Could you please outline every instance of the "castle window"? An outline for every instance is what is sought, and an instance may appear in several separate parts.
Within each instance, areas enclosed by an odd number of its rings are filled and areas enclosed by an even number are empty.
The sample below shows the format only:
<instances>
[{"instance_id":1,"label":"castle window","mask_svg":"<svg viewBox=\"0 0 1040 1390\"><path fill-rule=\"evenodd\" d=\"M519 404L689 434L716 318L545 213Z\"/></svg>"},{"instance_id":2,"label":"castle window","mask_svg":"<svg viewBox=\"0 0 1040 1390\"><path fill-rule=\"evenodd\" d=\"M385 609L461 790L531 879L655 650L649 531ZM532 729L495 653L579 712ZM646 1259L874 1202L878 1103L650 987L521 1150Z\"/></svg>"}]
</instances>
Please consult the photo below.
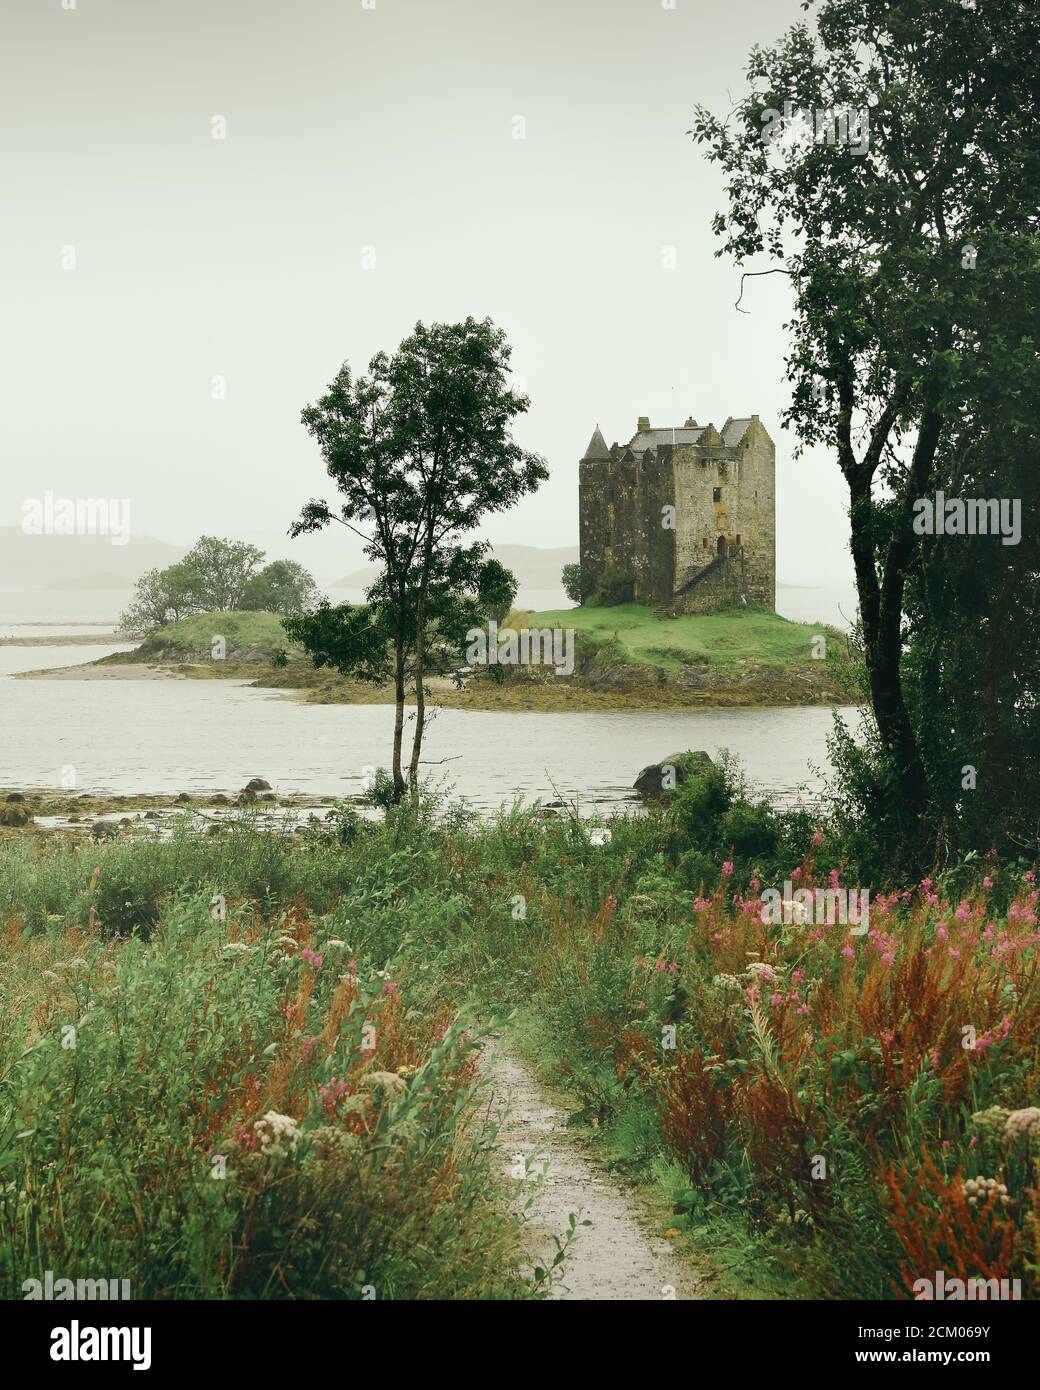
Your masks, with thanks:
<instances>
[{"instance_id":1,"label":"castle window","mask_svg":"<svg viewBox=\"0 0 1040 1390\"><path fill-rule=\"evenodd\" d=\"M713 503L720 503L722 499L720 486L713 489Z\"/></svg>"}]
</instances>

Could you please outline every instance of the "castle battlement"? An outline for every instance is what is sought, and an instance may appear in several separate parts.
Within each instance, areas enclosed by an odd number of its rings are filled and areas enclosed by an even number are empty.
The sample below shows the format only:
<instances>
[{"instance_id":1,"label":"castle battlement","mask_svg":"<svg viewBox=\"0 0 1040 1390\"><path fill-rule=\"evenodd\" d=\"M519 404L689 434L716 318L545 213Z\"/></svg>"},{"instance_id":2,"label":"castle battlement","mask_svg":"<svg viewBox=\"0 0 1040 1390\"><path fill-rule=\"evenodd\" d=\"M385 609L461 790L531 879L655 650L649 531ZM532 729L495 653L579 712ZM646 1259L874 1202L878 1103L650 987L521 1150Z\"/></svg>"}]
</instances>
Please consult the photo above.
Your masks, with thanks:
<instances>
[{"instance_id":1,"label":"castle battlement","mask_svg":"<svg viewBox=\"0 0 1040 1390\"><path fill-rule=\"evenodd\" d=\"M579 467L580 562L584 580L594 588L609 564L633 576L635 601L675 613L712 611L744 603L775 606L775 445L757 416L728 418L721 429L688 418L682 427L652 428L648 417L642 416L629 443L608 447L597 425Z\"/></svg>"}]
</instances>

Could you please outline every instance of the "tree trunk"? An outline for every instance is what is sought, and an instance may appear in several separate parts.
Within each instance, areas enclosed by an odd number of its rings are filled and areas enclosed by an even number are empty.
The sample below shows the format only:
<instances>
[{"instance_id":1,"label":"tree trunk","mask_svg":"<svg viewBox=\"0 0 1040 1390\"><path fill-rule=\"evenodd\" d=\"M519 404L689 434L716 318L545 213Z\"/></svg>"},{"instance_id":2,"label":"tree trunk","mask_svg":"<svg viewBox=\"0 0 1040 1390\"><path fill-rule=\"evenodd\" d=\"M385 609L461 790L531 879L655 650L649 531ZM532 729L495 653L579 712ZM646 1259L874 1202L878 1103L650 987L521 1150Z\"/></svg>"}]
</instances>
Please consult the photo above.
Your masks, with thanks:
<instances>
[{"instance_id":1,"label":"tree trunk","mask_svg":"<svg viewBox=\"0 0 1040 1390\"><path fill-rule=\"evenodd\" d=\"M885 558L882 586L878 585L875 554L874 511L869 478L863 475L850 481L852 500L850 511L852 549L863 625L865 656L874 715L880 737L891 758L903 809L915 820L923 814L929 797L924 768L903 696L900 667L902 649L901 634L902 601L906 561L909 557L909 511L905 538L897 532ZM912 467L908 488L908 507L912 505L915 471Z\"/></svg>"},{"instance_id":2,"label":"tree trunk","mask_svg":"<svg viewBox=\"0 0 1040 1390\"><path fill-rule=\"evenodd\" d=\"M402 752L405 694L405 658L403 634L398 633L395 642L395 715L393 749L393 765L392 772L396 802L404 798L405 784L402 769Z\"/></svg>"},{"instance_id":3,"label":"tree trunk","mask_svg":"<svg viewBox=\"0 0 1040 1390\"><path fill-rule=\"evenodd\" d=\"M417 606L415 652L416 719L408 777L409 790L413 801L418 797L418 773L425 722L425 694L424 690L425 668L425 635L427 579L424 573ZM428 572L428 559L425 567Z\"/></svg>"}]
</instances>

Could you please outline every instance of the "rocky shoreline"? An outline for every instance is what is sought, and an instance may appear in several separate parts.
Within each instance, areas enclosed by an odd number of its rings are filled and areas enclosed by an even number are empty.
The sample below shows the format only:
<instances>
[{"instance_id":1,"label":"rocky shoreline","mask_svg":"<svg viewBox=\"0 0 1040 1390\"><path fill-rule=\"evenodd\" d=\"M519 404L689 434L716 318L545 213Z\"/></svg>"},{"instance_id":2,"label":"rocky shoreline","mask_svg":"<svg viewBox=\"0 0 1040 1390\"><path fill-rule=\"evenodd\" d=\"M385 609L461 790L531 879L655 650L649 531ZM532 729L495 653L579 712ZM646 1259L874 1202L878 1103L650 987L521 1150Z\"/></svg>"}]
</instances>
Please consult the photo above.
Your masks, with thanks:
<instances>
[{"instance_id":1,"label":"rocky shoreline","mask_svg":"<svg viewBox=\"0 0 1040 1390\"><path fill-rule=\"evenodd\" d=\"M768 666L749 666L731 674L689 667L674 675L660 670L650 680L647 668L624 668L606 677L539 678L520 676L499 684L482 676L471 680L461 689L447 676L431 676L426 685L433 702L445 708L498 711L547 712L754 708L859 703L855 690L839 685L827 669L803 672ZM18 680L96 681L227 680L285 692L286 697L317 704L392 704L393 686L373 687L297 661L280 670L267 663L238 661L163 664L105 660L98 662L16 674Z\"/></svg>"}]
</instances>

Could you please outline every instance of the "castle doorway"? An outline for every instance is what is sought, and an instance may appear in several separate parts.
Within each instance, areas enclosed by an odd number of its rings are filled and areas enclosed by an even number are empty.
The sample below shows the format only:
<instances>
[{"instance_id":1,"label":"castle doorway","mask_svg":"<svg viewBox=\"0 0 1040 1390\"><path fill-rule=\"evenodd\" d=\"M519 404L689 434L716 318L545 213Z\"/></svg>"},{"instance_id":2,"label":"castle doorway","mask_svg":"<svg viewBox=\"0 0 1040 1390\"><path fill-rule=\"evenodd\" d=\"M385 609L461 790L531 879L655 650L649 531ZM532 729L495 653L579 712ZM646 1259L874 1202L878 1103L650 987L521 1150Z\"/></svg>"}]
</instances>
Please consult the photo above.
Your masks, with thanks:
<instances>
[{"instance_id":1,"label":"castle doorway","mask_svg":"<svg viewBox=\"0 0 1040 1390\"><path fill-rule=\"evenodd\" d=\"M719 535L717 542L717 555L720 557L724 557L727 552L727 546L726 537L723 535Z\"/></svg>"}]
</instances>

